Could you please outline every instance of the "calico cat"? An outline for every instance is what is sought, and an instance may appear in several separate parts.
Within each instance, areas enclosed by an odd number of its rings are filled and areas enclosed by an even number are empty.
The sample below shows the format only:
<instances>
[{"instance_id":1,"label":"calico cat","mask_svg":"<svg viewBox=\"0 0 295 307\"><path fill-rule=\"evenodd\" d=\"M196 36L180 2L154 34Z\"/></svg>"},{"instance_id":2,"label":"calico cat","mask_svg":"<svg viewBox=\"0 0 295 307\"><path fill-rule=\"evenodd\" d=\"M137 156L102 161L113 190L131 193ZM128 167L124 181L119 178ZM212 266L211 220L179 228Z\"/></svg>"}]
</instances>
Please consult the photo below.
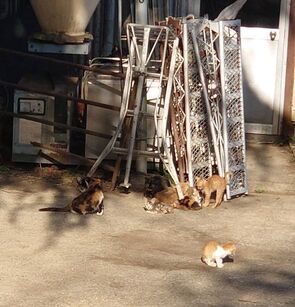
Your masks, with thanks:
<instances>
[{"instance_id":1,"label":"calico cat","mask_svg":"<svg viewBox=\"0 0 295 307\"><path fill-rule=\"evenodd\" d=\"M166 214L173 213L174 210L173 207L167 205L163 203L157 203L156 199L154 198L152 199L147 201L144 207L143 207L146 212L154 214Z\"/></svg>"},{"instance_id":2,"label":"calico cat","mask_svg":"<svg viewBox=\"0 0 295 307\"><path fill-rule=\"evenodd\" d=\"M77 190L82 193L83 192L85 192L89 187L97 178L93 177L84 176L82 177L78 177L76 178L77 186Z\"/></svg>"},{"instance_id":3,"label":"calico cat","mask_svg":"<svg viewBox=\"0 0 295 307\"><path fill-rule=\"evenodd\" d=\"M235 254L236 248L235 244L231 243L231 242L220 244L218 242L214 241L209 241L203 248L202 254L201 261L212 267L216 267L221 268L224 266L223 261L224 258L229 257L233 257Z\"/></svg>"},{"instance_id":4,"label":"calico cat","mask_svg":"<svg viewBox=\"0 0 295 307\"><path fill-rule=\"evenodd\" d=\"M173 187L168 187L165 189L154 194L154 198L153 196L152 201L155 205L156 204L162 203L170 206L174 208L185 210L193 209L196 210L201 209L201 203L202 199L199 193L196 188L191 188L187 182L183 183L181 183L181 188L184 194L184 198L181 200L178 199L178 195L177 192L176 187L172 186Z\"/></svg>"},{"instance_id":5,"label":"calico cat","mask_svg":"<svg viewBox=\"0 0 295 307\"><path fill-rule=\"evenodd\" d=\"M72 202L66 206L61 208L54 207L42 208L38 210L40 211L63 212L70 212L79 214L84 215L88 214L97 213L97 215L102 215L104 211L104 207L103 202L104 196L102 188L102 183L101 179L95 179L91 180L86 178L87 185L89 185L87 189L75 198L74 198Z\"/></svg>"},{"instance_id":6,"label":"calico cat","mask_svg":"<svg viewBox=\"0 0 295 307\"><path fill-rule=\"evenodd\" d=\"M226 187L229 184L231 173L227 172L226 174L225 172L225 177L221 177L218 175L213 175L206 180L199 177L196 177L195 181L196 183L196 188L201 191L203 191L205 195L205 200L203 205L201 206L205 207L209 206L211 194L216 191L216 196L215 205L212 207L214 208L218 207L221 204Z\"/></svg>"}]
</instances>

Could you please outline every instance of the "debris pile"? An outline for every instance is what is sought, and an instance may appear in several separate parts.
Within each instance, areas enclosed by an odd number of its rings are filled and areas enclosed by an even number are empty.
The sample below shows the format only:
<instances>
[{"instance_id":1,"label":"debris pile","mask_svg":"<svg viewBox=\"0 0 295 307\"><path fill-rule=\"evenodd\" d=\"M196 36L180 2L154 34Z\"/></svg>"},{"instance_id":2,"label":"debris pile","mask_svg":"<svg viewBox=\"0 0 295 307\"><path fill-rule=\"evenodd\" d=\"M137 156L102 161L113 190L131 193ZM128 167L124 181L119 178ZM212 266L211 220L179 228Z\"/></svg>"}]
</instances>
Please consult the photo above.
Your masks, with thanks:
<instances>
[{"instance_id":1,"label":"debris pile","mask_svg":"<svg viewBox=\"0 0 295 307\"><path fill-rule=\"evenodd\" d=\"M161 161L171 177L180 199L184 197L180 182L188 181L193 186L196 177L207 178L216 173L223 177L226 172L230 172L232 177L226 192L227 198L247 192L245 161L245 140L242 87L242 69L240 49L240 20L212 21L205 18L195 19L192 15L185 18L174 18L170 17L154 26L149 25L127 24L127 38L129 53L119 123L114 135L93 166L87 176L92 176L98 166L112 151L127 158L123 187L128 188L132 160L135 155L141 155ZM120 167L121 158L115 163Z\"/></svg>"}]
</instances>

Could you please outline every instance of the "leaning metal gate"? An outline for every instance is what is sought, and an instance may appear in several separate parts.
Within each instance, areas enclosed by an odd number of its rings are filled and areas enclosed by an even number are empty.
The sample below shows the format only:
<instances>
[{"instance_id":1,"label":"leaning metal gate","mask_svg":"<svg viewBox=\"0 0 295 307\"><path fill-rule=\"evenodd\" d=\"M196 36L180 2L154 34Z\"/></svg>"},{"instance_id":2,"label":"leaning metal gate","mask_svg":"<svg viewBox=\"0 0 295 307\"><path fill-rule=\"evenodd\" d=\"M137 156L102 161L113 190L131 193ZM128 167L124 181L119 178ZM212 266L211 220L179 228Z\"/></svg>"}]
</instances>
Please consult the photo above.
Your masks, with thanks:
<instances>
[{"instance_id":1,"label":"leaning metal gate","mask_svg":"<svg viewBox=\"0 0 295 307\"><path fill-rule=\"evenodd\" d=\"M217 167L219 175L224 176L225 172L230 172L232 176L227 192L227 198L247 192L245 161L245 137L243 104L241 58L240 53L240 26L239 21L213 22L206 19L184 20L184 48L187 102L188 107L187 114L190 118L190 130L187 131L190 145L187 150L191 150L191 178L198 176L208 178L212 172L212 158ZM210 155L209 130L212 141L214 156Z\"/></svg>"}]
</instances>

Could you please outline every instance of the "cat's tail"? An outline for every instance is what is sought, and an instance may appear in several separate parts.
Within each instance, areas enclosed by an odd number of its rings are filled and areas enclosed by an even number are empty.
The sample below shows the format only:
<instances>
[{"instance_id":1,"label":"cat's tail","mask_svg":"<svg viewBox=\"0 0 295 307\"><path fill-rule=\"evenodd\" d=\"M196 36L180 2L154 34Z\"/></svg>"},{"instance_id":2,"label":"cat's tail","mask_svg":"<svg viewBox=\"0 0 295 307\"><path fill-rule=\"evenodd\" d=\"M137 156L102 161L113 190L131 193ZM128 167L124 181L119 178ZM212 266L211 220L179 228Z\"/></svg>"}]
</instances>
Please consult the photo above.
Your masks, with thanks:
<instances>
[{"instance_id":1,"label":"cat's tail","mask_svg":"<svg viewBox=\"0 0 295 307\"><path fill-rule=\"evenodd\" d=\"M40 208L39 211L43 211L58 212L70 212L71 210L70 211L70 207L68 204L67 206L60 208L56 207L52 207Z\"/></svg>"}]
</instances>

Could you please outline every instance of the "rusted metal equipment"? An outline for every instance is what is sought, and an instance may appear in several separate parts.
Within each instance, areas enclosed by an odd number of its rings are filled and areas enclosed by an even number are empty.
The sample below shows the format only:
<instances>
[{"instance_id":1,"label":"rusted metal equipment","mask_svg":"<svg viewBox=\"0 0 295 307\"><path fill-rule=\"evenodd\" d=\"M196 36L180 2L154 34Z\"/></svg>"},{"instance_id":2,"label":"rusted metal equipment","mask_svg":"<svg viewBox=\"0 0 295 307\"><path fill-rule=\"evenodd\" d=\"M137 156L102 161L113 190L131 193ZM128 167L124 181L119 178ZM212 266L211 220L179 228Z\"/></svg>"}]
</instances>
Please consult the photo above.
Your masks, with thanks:
<instances>
[{"instance_id":1,"label":"rusted metal equipment","mask_svg":"<svg viewBox=\"0 0 295 307\"><path fill-rule=\"evenodd\" d=\"M123 187L129 188L129 178L139 119L142 109L142 102L145 81L153 79L158 80L159 90L154 109L155 141L157 149L151 152L136 150L137 154L155 156L160 158L177 187L181 181L188 180L192 187L196 176L207 178L215 171L222 177L227 172L232 172L232 179L227 192L227 198L240 194L247 193L245 166L245 142L243 112L242 79L240 52L239 25L237 21L213 22L207 19L195 19L191 16L182 19L169 17L157 26L144 26L128 24L129 62L125 81L119 126L112 140L101 154L88 175L92 175L96 168L111 151L127 155L127 162ZM129 144L126 148L115 147L116 142L126 118L128 110L132 80L136 80L136 92L132 123L125 132L130 130ZM156 48L155 42L161 42L160 49ZM179 188L178 192L180 199L183 195ZM151 35L152 31L156 31L157 35ZM159 53L151 55L154 51Z\"/></svg>"},{"instance_id":2,"label":"rusted metal equipment","mask_svg":"<svg viewBox=\"0 0 295 307\"><path fill-rule=\"evenodd\" d=\"M100 155L88 174L89 177L94 173L96 168L109 153L114 152L122 154L126 153L127 158L125 174L124 180L121 186L127 189L130 187L129 179L138 126L139 119L145 112L146 107L142 103L147 82L155 82L154 91L156 91L154 106L149 112L153 114L156 136L156 150L152 151L147 151L141 150L136 152L141 154L160 158L162 160L178 189L179 197L183 199L183 194L179 185L178 174L174 164L169 133L167 129L167 124L171 94L172 90L178 46L178 40L167 27L159 26L146 26L134 24L129 24L127 28L127 35L129 51L129 59L122 99L122 104L120 114L120 120L114 136ZM117 140L122 130L130 104L130 96L133 80L136 80L136 90L132 121L127 146L124 148L116 147Z\"/></svg>"}]
</instances>

